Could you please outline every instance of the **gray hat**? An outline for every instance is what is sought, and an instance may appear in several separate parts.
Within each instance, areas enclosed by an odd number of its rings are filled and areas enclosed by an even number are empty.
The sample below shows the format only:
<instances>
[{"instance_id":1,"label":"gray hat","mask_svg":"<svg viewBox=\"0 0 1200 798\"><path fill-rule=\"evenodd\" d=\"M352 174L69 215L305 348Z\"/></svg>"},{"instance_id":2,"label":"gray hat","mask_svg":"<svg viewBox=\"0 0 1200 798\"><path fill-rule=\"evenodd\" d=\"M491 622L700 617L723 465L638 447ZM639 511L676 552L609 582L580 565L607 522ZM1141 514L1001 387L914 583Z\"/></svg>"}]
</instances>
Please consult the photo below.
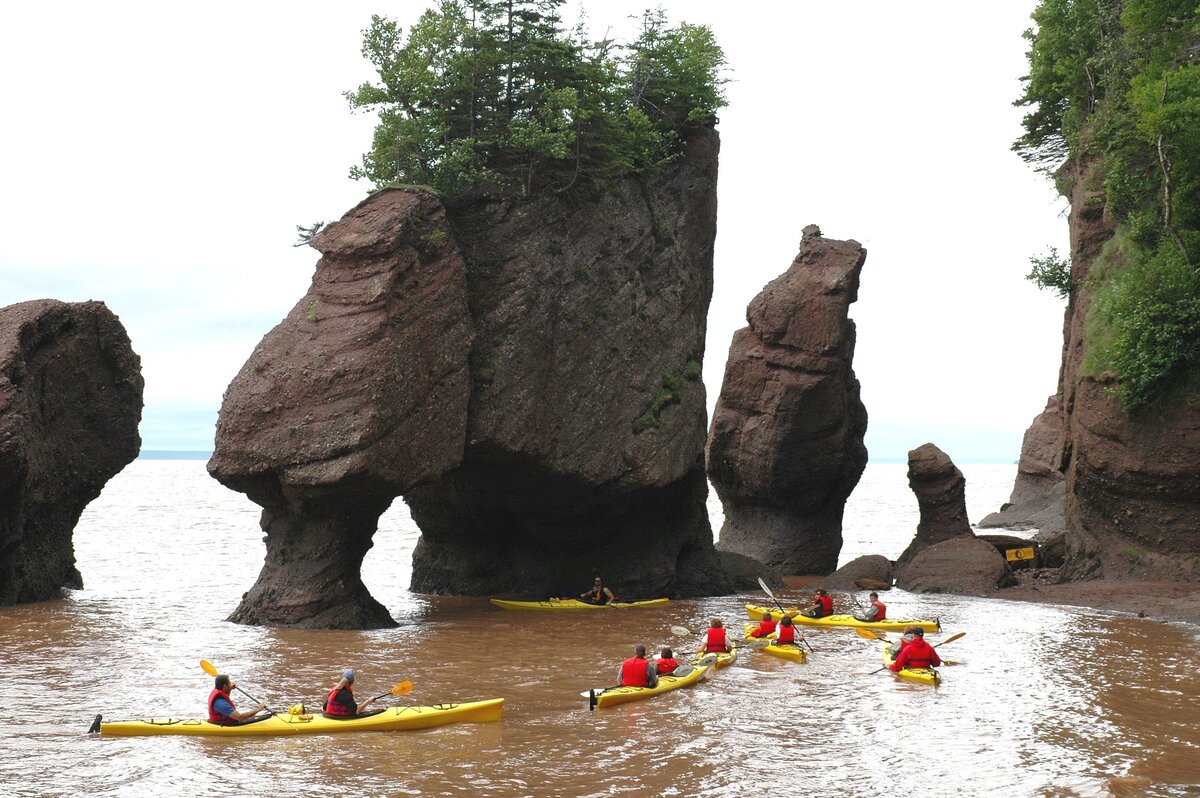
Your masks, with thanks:
<instances>
[{"instance_id":1,"label":"gray hat","mask_svg":"<svg viewBox=\"0 0 1200 798\"><path fill-rule=\"evenodd\" d=\"M349 683L353 683L355 680L355 671L352 669L348 669L344 671L342 678Z\"/></svg>"}]
</instances>

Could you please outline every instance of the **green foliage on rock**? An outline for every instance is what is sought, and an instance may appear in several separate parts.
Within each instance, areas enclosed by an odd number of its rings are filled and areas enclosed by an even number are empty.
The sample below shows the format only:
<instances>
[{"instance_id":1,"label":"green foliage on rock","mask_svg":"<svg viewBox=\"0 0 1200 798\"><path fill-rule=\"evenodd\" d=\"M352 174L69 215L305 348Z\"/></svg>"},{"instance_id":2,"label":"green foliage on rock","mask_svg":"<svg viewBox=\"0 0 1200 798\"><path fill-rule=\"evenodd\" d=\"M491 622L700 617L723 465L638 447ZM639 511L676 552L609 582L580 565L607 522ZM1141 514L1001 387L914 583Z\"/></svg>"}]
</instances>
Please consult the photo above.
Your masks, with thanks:
<instances>
[{"instance_id":1,"label":"green foliage on rock","mask_svg":"<svg viewBox=\"0 0 1200 798\"><path fill-rule=\"evenodd\" d=\"M558 10L565 0L442 0L436 8L425 12L405 36L396 22L375 15L364 35L362 52L375 69L378 79L346 94L352 108L379 114L371 148L351 174L379 187L397 183L425 183L449 197L480 193L526 196L545 191L557 191L659 165L675 158L688 131L715 123L717 109L724 106L724 55L707 27L683 24L670 28L662 12L645 12L637 39L624 47L610 40L590 41L582 26L569 33L563 29Z\"/></svg>"},{"instance_id":2,"label":"green foliage on rock","mask_svg":"<svg viewBox=\"0 0 1200 798\"><path fill-rule=\"evenodd\" d=\"M1200 256L1200 5L1194 0L1043 0L1032 15L1036 27L1027 31L1029 67L1022 96L1015 103L1030 109L1014 149L1039 169L1050 172L1066 158L1097 158L1107 212L1118 221L1122 255L1119 268L1093 269L1093 304L1088 326L1094 368L1114 372L1118 378L1116 392L1128 412L1160 399L1175 384L1187 381L1200 363L1200 281L1196 278ZM1060 264L1045 261L1039 272L1037 260L1031 279L1046 287L1062 290Z\"/></svg>"},{"instance_id":3,"label":"green foliage on rock","mask_svg":"<svg viewBox=\"0 0 1200 798\"><path fill-rule=\"evenodd\" d=\"M1063 299L1068 298L1070 290L1070 263L1059 255L1057 248L1051 247L1045 255L1030 257L1031 270L1025 277L1040 288L1054 291Z\"/></svg>"}]
</instances>

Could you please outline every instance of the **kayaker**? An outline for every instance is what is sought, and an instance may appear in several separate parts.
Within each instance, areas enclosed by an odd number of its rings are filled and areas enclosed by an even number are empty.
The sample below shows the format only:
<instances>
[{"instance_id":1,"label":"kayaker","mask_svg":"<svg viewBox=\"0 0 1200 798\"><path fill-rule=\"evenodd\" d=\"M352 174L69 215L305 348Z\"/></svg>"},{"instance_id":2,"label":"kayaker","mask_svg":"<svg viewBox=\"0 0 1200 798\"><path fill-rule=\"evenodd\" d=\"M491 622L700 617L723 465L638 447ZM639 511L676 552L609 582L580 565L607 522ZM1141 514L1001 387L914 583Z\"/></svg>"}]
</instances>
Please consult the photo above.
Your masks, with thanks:
<instances>
[{"instance_id":1,"label":"kayaker","mask_svg":"<svg viewBox=\"0 0 1200 798\"><path fill-rule=\"evenodd\" d=\"M618 671L619 686L654 687L658 684L658 672L656 667L646 659L646 648L642 643L635 646L634 656L624 661Z\"/></svg>"},{"instance_id":2,"label":"kayaker","mask_svg":"<svg viewBox=\"0 0 1200 798\"><path fill-rule=\"evenodd\" d=\"M762 619L758 627L757 627L749 633L749 637L758 638L764 638L769 637L776 632L776 623L771 612L769 611L763 613Z\"/></svg>"},{"instance_id":3,"label":"kayaker","mask_svg":"<svg viewBox=\"0 0 1200 798\"><path fill-rule=\"evenodd\" d=\"M886 606L879 599L877 591L869 593L870 603L866 610L860 615L856 614L855 618L861 621L872 622L881 621L886 619Z\"/></svg>"},{"instance_id":4,"label":"kayaker","mask_svg":"<svg viewBox=\"0 0 1200 798\"><path fill-rule=\"evenodd\" d=\"M228 675L222 674L215 677L215 685L208 699L209 722L220 725L234 725L247 720L266 708L266 704L260 704L253 710L237 710L230 696L231 692L237 686Z\"/></svg>"},{"instance_id":5,"label":"kayaker","mask_svg":"<svg viewBox=\"0 0 1200 798\"><path fill-rule=\"evenodd\" d=\"M323 713L326 717L335 718L347 718L362 715L369 705L373 703L375 698L369 698L358 704L353 694L353 686L356 674L354 670L346 669L338 683L329 694L323 708Z\"/></svg>"},{"instance_id":6,"label":"kayaker","mask_svg":"<svg viewBox=\"0 0 1200 798\"><path fill-rule=\"evenodd\" d=\"M802 612L803 616L815 618L827 617L833 614L833 600L823 588L817 588L814 603L812 606Z\"/></svg>"},{"instance_id":7,"label":"kayaker","mask_svg":"<svg viewBox=\"0 0 1200 798\"><path fill-rule=\"evenodd\" d=\"M730 648L726 632L724 628L722 619L718 618L713 618L710 623L710 627L706 632L704 644L698 653L703 654L729 652Z\"/></svg>"},{"instance_id":8,"label":"kayaker","mask_svg":"<svg viewBox=\"0 0 1200 798\"><path fill-rule=\"evenodd\" d=\"M775 645L796 644L798 639L803 640L803 635L797 638L796 630L792 618L786 616L781 619L778 628L777 637L775 641Z\"/></svg>"},{"instance_id":9,"label":"kayaker","mask_svg":"<svg viewBox=\"0 0 1200 798\"><path fill-rule=\"evenodd\" d=\"M926 668L940 666L942 662L935 649L924 640L924 630L919 627L910 627L905 633L905 639L911 634L911 640L903 644L899 653L892 664L888 666L891 671L896 672L906 668Z\"/></svg>"},{"instance_id":10,"label":"kayaker","mask_svg":"<svg viewBox=\"0 0 1200 798\"><path fill-rule=\"evenodd\" d=\"M665 675L673 673L678 666L678 661L674 657L672 650L668 646L661 649L659 658L656 664L656 670L659 675Z\"/></svg>"},{"instance_id":11,"label":"kayaker","mask_svg":"<svg viewBox=\"0 0 1200 798\"><path fill-rule=\"evenodd\" d=\"M594 578L592 587L580 595L581 599L593 604L611 604L616 598L611 590L607 587L603 585L601 578L598 576Z\"/></svg>"}]
</instances>

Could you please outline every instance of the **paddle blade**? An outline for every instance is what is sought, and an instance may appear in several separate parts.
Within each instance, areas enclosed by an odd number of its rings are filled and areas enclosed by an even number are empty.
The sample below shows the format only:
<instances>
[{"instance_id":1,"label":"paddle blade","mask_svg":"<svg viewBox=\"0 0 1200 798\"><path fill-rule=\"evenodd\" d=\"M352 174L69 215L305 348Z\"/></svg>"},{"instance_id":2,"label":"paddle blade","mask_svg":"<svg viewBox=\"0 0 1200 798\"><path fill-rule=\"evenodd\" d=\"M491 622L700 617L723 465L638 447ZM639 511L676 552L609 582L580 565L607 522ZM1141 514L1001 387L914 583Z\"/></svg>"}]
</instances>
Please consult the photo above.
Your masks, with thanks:
<instances>
[{"instance_id":1,"label":"paddle blade","mask_svg":"<svg viewBox=\"0 0 1200 798\"><path fill-rule=\"evenodd\" d=\"M758 582L762 590L773 600L775 600L774 595L763 579L759 576Z\"/></svg>"},{"instance_id":2,"label":"paddle blade","mask_svg":"<svg viewBox=\"0 0 1200 798\"><path fill-rule=\"evenodd\" d=\"M961 632L956 634L937 644L937 646L945 645L965 636L966 632Z\"/></svg>"},{"instance_id":3,"label":"paddle blade","mask_svg":"<svg viewBox=\"0 0 1200 798\"><path fill-rule=\"evenodd\" d=\"M672 634L679 636L692 636L693 633L685 627L679 626L672 626L670 630Z\"/></svg>"},{"instance_id":4,"label":"paddle blade","mask_svg":"<svg viewBox=\"0 0 1200 798\"><path fill-rule=\"evenodd\" d=\"M394 696L402 696L413 690L413 684L409 681L406 680L399 683L392 689L390 694Z\"/></svg>"},{"instance_id":5,"label":"paddle blade","mask_svg":"<svg viewBox=\"0 0 1200 798\"><path fill-rule=\"evenodd\" d=\"M203 659L199 662L202 668L209 676L216 676L220 673L215 666L209 661Z\"/></svg>"},{"instance_id":6,"label":"paddle blade","mask_svg":"<svg viewBox=\"0 0 1200 798\"><path fill-rule=\"evenodd\" d=\"M887 639L886 635L880 634L868 629L862 628L856 628L855 631L860 636L869 639L886 641Z\"/></svg>"}]
</instances>

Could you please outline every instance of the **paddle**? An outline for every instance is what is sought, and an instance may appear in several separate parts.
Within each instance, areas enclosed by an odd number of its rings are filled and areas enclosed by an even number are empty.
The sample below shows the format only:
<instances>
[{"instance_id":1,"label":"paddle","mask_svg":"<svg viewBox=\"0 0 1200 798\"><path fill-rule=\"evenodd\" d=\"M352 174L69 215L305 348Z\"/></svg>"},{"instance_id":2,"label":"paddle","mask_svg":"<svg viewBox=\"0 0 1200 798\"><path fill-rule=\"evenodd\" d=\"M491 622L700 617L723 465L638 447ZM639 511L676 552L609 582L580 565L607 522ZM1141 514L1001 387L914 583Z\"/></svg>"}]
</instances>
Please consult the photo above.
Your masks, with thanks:
<instances>
[{"instance_id":1,"label":"paddle","mask_svg":"<svg viewBox=\"0 0 1200 798\"><path fill-rule=\"evenodd\" d=\"M931 647L936 648L950 643L965 636L966 632L960 632ZM869 630L855 629L861 636L879 639L886 640L886 637L877 637ZM858 674L861 675L872 675L888 668L888 666L884 666L866 674Z\"/></svg>"},{"instance_id":2,"label":"paddle","mask_svg":"<svg viewBox=\"0 0 1200 798\"><path fill-rule=\"evenodd\" d=\"M220 674L218 669L209 661L203 659L199 662L202 668L208 675L215 677ZM264 703L255 698L238 686L235 686L236 689L256 704ZM271 713L273 716L277 714L267 706L267 711Z\"/></svg>"},{"instance_id":3,"label":"paddle","mask_svg":"<svg viewBox=\"0 0 1200 798\"><path fill-rule=\"evenodd\" d=\"M413 684L409 681L405 680L398 683L389 691L376 696L372 697L372 701L389 696L402 696L413 690Z\"/></svg>"},{"instance_id":4,"label":"paddle","mask_svg":"<svg viewBox=\"0 0 1200 798\"><path fill-rule=\"evenodd\" d=\"M759 577L758 582L763 591L767 594L780 610L783 616L787 616L787 613L773 593L769 588L761 577ZM801 639L805 644L809 648L810 652L815 651L811 645L807 640L805 636L801 632Z\"/></svg>"}]
</instances>

